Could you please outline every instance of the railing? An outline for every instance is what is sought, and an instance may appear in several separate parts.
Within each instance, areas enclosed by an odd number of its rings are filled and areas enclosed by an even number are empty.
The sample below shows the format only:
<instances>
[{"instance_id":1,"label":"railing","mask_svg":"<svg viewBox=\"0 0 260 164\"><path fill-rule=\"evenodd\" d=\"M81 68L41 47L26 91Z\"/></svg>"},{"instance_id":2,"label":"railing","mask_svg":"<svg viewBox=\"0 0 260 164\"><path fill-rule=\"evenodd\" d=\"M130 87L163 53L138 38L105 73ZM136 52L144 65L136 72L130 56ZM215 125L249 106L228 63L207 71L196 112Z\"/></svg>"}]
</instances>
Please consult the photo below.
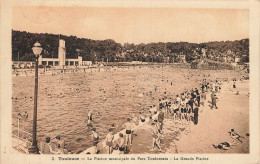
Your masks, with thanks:
<instances>
[{"instance_id":1,"label":"railing","mask_svg":"<svg viewBox=\"0 0 260 164\"><path fill-rule=\"evenodd\" d=\"M29 140L32 138L32 134L23 130L24 129L21 129L20 125L20 121L22 120L26 121L25 119L21 117L20 113L19 112L17 119L18 122L17 127L12 127L12 147L17 150L21 152L28 153L28 148L30 148L32 144L32 141Z\"/></svg>"}]
</instances>

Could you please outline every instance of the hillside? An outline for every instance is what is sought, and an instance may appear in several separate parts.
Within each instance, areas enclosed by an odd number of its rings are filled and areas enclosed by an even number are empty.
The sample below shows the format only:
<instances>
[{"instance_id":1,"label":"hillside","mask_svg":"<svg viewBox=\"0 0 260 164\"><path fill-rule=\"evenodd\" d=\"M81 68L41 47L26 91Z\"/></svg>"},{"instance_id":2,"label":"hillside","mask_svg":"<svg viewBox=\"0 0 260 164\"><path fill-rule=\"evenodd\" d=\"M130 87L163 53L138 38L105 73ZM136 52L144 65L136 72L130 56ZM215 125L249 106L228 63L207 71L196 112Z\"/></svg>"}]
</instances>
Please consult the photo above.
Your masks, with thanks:
<instances>
[{"instance_id":1,"label":"hillside","mask_svg":"<svg viewBox=\"0 0 260 164\"><path fill-rule=\"evenodd\" d=\"M170 42L164 43L160 42L158 43L138 44L138 45L126 43L122 45L110 39L104 40L93 40L85 38L78 38L75 36L70 36L41 33L31 33L23 31L18 31L12 30L12 60L29 61L35 60L31 49L36 41L40 42L43 48L43 52L42 53L43 57L52 58L50 57L56 58L58 53L58 44L59 38L66 40L66 53L67 58L75 58L79 55L83 57L83 60L100 61L108 61L112 62L117 61L135 61L135 60L147 62L163 62L167 58L168 62L178 62L178 55L182 54L186 56L186 61L191 62L196 59L200 58L201 50L203 48L207 49L207 56L214 60L218 60L218 56L228 55L232 57L242 57L243 62L249 62L249 39L245 39L233 41L210 42L198 44L197 43L179 42Z\"/></svg>"}]
</instances>

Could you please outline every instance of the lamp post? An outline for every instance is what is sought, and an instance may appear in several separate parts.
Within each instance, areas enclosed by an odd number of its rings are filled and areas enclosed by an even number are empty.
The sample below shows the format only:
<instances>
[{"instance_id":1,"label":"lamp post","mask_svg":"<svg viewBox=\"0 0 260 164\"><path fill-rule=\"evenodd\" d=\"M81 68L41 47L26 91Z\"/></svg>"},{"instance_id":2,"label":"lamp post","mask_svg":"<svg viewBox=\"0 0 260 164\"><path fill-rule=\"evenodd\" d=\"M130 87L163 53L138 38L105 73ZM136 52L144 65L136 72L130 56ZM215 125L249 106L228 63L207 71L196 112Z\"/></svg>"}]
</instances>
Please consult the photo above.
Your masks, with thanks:
<instances>
[{"instance_id":1,"label":"lamp post","mask_svg":"<svg viewBox=\"0 0 260 164\"><path fill-rule=\"evenodd\" d=\"M29 150L30 153L38 154L39 152L37 145L36 133L37 131L37 105L38 89L38 60L40 53L41 55L42 49L41 44L38 42L37 41L34 45L33 49L32 47L33 53L34 53L36 57L35 62L35 85L34 100L34 104L33 121L33 135L32 146Z\"/></svg>"}]
</instances>

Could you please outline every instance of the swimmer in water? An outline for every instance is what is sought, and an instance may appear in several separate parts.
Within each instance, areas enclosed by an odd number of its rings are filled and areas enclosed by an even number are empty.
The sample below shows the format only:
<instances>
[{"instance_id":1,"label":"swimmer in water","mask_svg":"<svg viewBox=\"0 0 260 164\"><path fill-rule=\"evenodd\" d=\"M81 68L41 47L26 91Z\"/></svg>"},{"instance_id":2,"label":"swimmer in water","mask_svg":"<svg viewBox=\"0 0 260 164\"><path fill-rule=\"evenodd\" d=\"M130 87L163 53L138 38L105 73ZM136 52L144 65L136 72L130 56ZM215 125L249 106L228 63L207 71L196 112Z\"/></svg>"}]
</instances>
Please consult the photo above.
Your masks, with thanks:
<instances>
[{"instance_id":1,"label":"swimmer in water","mask_svg":"<svg viewBox=\"0 0 260 164\"><path fill-rule=\"evenodd\" d=\"M142 114L140 117L141 122L145 122L145 118Z\"/></svg>"},{"instance_id":2,"label":"swimmer in water","mask_svg":"<svg viewBox=\"0 0 260 164\"><path fill-rule=\"evenodd\" d=\"M28 117L28 115L27 111L25 111L23 117L25 119L29 118Z\"/></svg>"},{"instance_id":3,"label":"swimmer in water","mask_svg":"<svg viewBox=\"0 0 260 164\"><path fill-rule=\"evenodd\" d=\"M88 120L92 121L92 119L93 111L91 110L89 110L88 115Z\"/></svg>"}]
</instances>

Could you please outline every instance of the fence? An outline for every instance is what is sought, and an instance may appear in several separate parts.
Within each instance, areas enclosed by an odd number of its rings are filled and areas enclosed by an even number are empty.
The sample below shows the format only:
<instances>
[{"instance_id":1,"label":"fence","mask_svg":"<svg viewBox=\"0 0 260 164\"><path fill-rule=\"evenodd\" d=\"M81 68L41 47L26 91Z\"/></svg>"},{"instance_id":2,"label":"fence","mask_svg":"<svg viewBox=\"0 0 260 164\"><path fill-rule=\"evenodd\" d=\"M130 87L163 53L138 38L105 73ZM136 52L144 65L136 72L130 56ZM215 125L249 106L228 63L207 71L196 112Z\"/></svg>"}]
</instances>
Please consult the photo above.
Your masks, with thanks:
<instances>
[{"instance_id":1,"label":"fence","mask_svg":"<svg viewBox=\"0 0 260 164\"><path fill-rule=\"evenodd\" d=\"M28 132L27 132L22 128L21 127L21 120L26 121L26 119L21 117L20 114L19 114L17 118L17 123L18 121L17 127L13 127L12 130L12 147L17 150L24 153L29 153L28 149L32 146L32 141L29 139L32 139L32 134Z\"/></svg>"}]
</instances>

